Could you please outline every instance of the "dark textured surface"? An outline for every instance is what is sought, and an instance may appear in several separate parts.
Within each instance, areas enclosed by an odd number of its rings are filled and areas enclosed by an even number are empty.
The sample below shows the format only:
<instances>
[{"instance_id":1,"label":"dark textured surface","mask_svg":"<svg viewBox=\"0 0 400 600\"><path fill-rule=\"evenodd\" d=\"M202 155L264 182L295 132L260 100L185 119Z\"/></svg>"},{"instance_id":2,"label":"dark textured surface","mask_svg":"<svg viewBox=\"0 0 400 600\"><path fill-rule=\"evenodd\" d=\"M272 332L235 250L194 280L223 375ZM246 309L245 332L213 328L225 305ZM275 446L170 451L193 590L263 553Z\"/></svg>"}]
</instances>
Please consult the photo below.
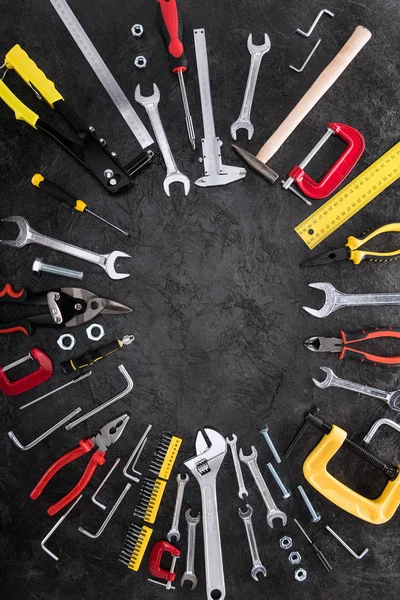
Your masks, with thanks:
<instances>
[{"instance_id":1,"label":"dark textured surface","mask_svg":"<svg viewBox=\"0 0 400 600\"><path fill-rule=\"evenodd\" d=\"M311 254L292 229L310 212L304 204L250 172L245 179L226 187L199 189L193 183L203 172L187 142L178 83L169 71L168 62L155 22L156 2L103 0L69 3L132 102L136 83L148 94L154 80L162 91L160 110L179 168L191 176L192 190L186 199L178 187L169 200L162 191L164 172L161 160L137 178L134 189L114 199L81 167L43 135L14 120L7 106L0 104L1 217L22 214L39 231L104 253L119 248L133 257L120 263L132 276L122 282L113 282L99 269L42 248L0 249L2 280L37 291L71 283L48 275L36 280L31 271L33 257L85 270L84 287L132 306L131 316L98 318L107 330L107 342L126 333L135 333L136 343L96 366L92 378L21 413L17 406L65 382L58 365L66 356L57 346L58 330L38 331L32 340L18 334L0 339L0 363L4 365L24 355L35 345L50 353L57 367L53 379L23 397L0 399L1 598L17 600L92 600L165 598L166 590L147 582L146 559L139 574L131 573L116 560L137 499L138 487L133 488L100 540L89 540L76 530L80 524L94 531L105 516L85 497L48 544L60 558L57 564L40 549L40 541L55 522L45 514L47 506L68 490L83 468L84 458L64 471L35 504L28 494L47 466L84 436L90 436L110 418L129 410L132 418L123 437L108 455L109 467L117 455L125 461L148 422L155 426L142 463L149 460L159 431L171 431L185 438L180 459L193 455L196 430L208 424L226 435L235 431L245 451L256 443L263 470L270 453L256 430L265 420L281 453L302 421L303 412L316 402L326 419L342 426L359 441L377 418L394 415L381 402L338 390L317 390L310 380L324 364L343 377L389 390L398 387L398 374L348 361L340 365L335 355L316 355L306 351L301 343L311 335L337 335L338 331L399 324L397 308L342 310L322 321L301 312L301 305L318 306L320 295L306 287L309 281L329 281L343 291L398 291L398 265L340 264L302 271L297 263ZM399 140L398 1L329 2L335 18L324 17L308 41L295 34L296 27L307 28L321 7L319 2L208 2L181 3L187 26L187 54L192 68L185 77L198 140L202 129L191 28L206 28L217 135L224 141L223 159L226 164L240 164L230 148L229 126L238 116L249 65L246 38L251 31L257 44L265 30L271 37L271 50L263 59L252 115L256 133L249 144L241 136L238 143L255 153L360 23L372 30L373 38L270 163L281 175L305 156L331 120L347 123L364 132L367 148L354 173L358 173ZM328 576L290 520L284 532L290 534L308 572L307 582L298 583L278 541L283 532L266 527L264 505L245 471L261 558L268 564L268 578L256 584L250 577L250 559L243 525L238 517L235 473L228 453L220 472L218 490L227 598L283 598L397 598L399 590L398 515L383 526L369 525L345 513L322 498L303 481L300 464L320 437L311 430L291 459L279 470L292 489L303 482L324 520L313 526L298 495L284 502L268 472L266 478L280 507L300 519L334 564L334 571ZM126 162L140 151L138 145L48 1L2 1L0 27L2 54L19 42L82 117L97 129ZM25 444L79 405L86 411L120 391L124 384L116 367L122 362L134 379L134 391L117 405L72 432L60 431L32 450L21 453L7 437L11 428ZM28 181L38 171L91 203L93 209L132 231L130 242L92 219L38 195ZM314 254L343 244L347 235L360 233L368 227L398 220L397 183L317 248ZM386 479L343 450L332 466L335 475L369 497L379 494ZM168 485L153 538L165 538L171 522L175 496L175 474ZM399 460L398 433L383 428L371 446L389 461ZM39 103L14 73L7 74L7 82L31 106L52 123L58 123L46 104ZM202 541L198 539L196 568L200 581L195 591L176 589L177 597L205 598ZM323 528L328 522L358 552L369 546L370 553L358 563ZM332 163L332 154L342 148L332 140L308 169L315 177ZM101 497L111 506L126 483L115 473ZM292 73L287 65L301 63L319 36L323 41L303 74ZM191 479L184 503L200 509L198 486ZM88 346L84 326L74 330L77 354ZM148 59L148 69L138 72L133 65L134 56L143 53ZM182 518L181 559L177 567L179 575L184 571L186 536ZM144 37L134 41L129 28L138 21L146 27ZM106 472L106 466L95 477L88 490L90 494ZM2 308L2 321L16 314ZM143 108L137 110L148 125Z\"/></svg>"}]
</instances>

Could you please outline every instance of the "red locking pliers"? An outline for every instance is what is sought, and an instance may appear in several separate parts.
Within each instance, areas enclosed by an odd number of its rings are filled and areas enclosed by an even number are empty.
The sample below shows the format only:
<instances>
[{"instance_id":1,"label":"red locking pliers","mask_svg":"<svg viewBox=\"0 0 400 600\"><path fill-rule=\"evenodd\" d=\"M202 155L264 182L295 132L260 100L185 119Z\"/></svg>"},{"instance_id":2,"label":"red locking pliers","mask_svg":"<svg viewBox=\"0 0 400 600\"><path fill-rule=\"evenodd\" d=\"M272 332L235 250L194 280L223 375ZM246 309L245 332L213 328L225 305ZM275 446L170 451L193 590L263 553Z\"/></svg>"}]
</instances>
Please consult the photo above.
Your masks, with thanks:
<instances>
[{"instance_id":1,"label":"red locking pliers","mask_svg":"<svg viewBox=\"0 0 400 600\"><path fill-rule=\"evenodd\" d=\"M122 434L130 418L128 414L123 415L105 424L97 435L92 438L80 440L78 447L66 453L50 466L30 494L31 499L36 500L41 494L46 486L52 478L62 467L83 455L89 452L97 445L97 449L92 456L81 478L74 488L65 496L57 502L50 506L47 512L51 517L58 512L77 497L83 490L89 482L95 471L98 465L103 465L105 461L105 454L109 446L113 443L117 441Z\"/></svg>"}]
</instances>

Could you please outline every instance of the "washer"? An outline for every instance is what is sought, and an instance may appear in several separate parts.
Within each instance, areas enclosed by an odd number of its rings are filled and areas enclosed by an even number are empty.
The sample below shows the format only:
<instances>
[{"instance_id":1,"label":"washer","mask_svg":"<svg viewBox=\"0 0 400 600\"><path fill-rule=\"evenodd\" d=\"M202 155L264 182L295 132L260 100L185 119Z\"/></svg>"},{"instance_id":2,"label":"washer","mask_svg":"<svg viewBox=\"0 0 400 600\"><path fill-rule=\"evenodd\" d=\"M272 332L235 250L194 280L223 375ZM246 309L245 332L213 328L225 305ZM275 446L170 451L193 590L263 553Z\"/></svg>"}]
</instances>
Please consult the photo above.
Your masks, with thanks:
<instances>
[{"instance_id":1,"label":"washer","mask_svg":"<svg viewBox=\"0 0 400 600\"><path fill-rule=\"evenodd\" d=\"M86 330L87 335L88 339L95 341L97 341L104 337L105 333L103 326L99 324L95 323L92 323ZM98 330L98 332L96 335L96 330Z\"/></svg>"},{"instance_id":2,"label":"washer","mask_svg":"<svg viewBox=\"0 0 400 600\"><path fill-rule=\"evenodd\" d=\"M59 347L63 350L67 351L72 349L75 345L76 344L76 340L74 336L72 334L66 333L67 334L63 334L58 338L57 343Z\"/></svg>"}]
</instances>

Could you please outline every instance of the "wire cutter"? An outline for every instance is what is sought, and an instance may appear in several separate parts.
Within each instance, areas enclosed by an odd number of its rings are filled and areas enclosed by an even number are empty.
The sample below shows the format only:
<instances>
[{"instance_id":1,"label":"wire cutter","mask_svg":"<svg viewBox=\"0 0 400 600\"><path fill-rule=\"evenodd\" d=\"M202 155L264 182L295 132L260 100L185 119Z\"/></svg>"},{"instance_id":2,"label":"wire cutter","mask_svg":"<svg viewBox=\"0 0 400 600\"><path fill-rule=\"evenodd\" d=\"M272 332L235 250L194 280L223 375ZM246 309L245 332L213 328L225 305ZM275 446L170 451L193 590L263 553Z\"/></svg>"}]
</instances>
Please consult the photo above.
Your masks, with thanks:
<instances>
[{"instance_id":1,"label":"wire cutter","mask_svg":"<svg viewBox=\"0 0 400 600\"><path fill-rule=\"evenodd\" d=\"M400 339L400 329L393 328L391 326L384 328L379 328L365 329L351 333L340 331L340 338L312 337L308 339L304 342L305 347L310 350L316 352L326 352L339 353L339 359L342 360L346 355L363 363L369 363L375 365L383 365L389 367L400 366L400 356L378 356L350 347L351 344L368 340L387 338L395 338Z\"/></svg>"},{"instance_id":2,"label":"wire cutter","mask_svg":"<svg viewBox=\"0 0 400 600\"><path fill-rule=\"evenodd\" d=\"M58 512L80 495L91 479L96 470L97 466L105 464L105 455L109 446L117 441L122 434L130 418L126 413L115 419L110 421L103 426L98 434L91 438L80 440L79 446L71 450L62 456L48 468L30 494L31 500L36 500L42 493L44 489L56 473L69 463L89 452L97 445L97 448L90 460L81 478L72 490L57 502L51 505L47 511L51 517Z\"/></svg>"},{"instance_id":3,"label":"wire cutter","mask_svg":"<svg viewBox=\"0 0 400 600\"><path fill-rule=\"evenodd\" d=\"M15 291L11 285L7 284L0 293L0 303L15 303L21 305L27 305L46 306L49 312L25 317L10 323L0 323L0 334L10 333L20 331L29 336L33 334L37 327L72 327L86 323L101 313L115 315L129 313L133 310L120 303L100 297L90 291L80 288L61 288L39 293L33 293L23 288L19 291Z\"/></svg>"},{"instance_id":4,"label":"wire cutter","mask_svg":"<svg viewBox=\"0 0 400 600\"><path fill-rule=\"evenodd\" d=\"M391 223L375 229L370 233L364 232L365 237L357 238L353 236L348 236L346 245L338 249L331 250L314 258L308 259L299 264L303 267L309 267L323 265L347 259L352 261L356 266L365 259L371 262L387 262L397 260L400 256L400 249L389 252L377 252L366 250L359 250L360 246L381 234L388 233L400 232L400 223Z\"/></svg>"}]
</instances>

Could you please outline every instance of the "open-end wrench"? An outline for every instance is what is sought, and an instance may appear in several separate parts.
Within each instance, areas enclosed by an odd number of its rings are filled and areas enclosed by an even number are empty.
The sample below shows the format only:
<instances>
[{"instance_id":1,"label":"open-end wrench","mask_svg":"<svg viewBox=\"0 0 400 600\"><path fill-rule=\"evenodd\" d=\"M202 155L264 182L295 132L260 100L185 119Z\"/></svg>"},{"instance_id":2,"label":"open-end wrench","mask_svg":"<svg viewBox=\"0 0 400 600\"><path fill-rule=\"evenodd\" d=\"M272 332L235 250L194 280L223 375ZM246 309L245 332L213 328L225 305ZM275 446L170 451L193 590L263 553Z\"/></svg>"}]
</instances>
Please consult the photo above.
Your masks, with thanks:
<instances>
[{"instance_id":1,"label":"open-end wrench","mask_svg":"<svg viewBox=\"0 0 400 600\"><path fill-rule=\"evenodd\" d=\"M244 455L241 448L239 452L239 457L241 461L247 464L267 508L267 522L270 527L273 528L273 520L277 518L281 519L283 527L285 526L287 521L287 517L285 513L279 509L277 507L261 473L257 461L258 454L255 447L251 446L252 451L250 455Z\"/></svg>"},{"instance_id":2,"label":"open-end wrench","mask_svg":"<svg viewBox=\"0 0 400 600\"><path fill-rule=\"evenodd\" d=\"M0 243L9 246L19 248L29 244L35 244L46 247L64 253L100 266L107 274L112 279L117 280L129 277L129 274L117 273L115 269L115 263L118 258L130 257L130 255L120 251L114 251L108 254L99 254L41 234L31 228L27 220L20 216L12 216L1 220L4 221L16 223L20 230L16 240L0 240Z\"/></svg>"},{"instance_id":3,"label":"open-end wrench","mask_svg":"<svg viewBox=\"0 0 400 600\"><path fill-rule=\"evenodd\" d=\"M266 574L266 569L263 565L260 559L252 521L252 517L253 511L252 507L248 504L246 504L246 511L242 511L241 508L238 509L239 515L244 522L250 549L253 564L251 574L254 579L258 581L257 573L262 573L265 578Z\"/></svg>"},{"instance_id":4,"label":"open-end wrench","mask_svg":"<svg viewBox=\"0 0 400 600\"><path fill-rule=\"evenodd\" d=\"M265 32L264 37L264 44L260 45L253 44L252 39L252 34L249 34L247 41L247 47L251 56L251 60L243 101L239 117L231 126L231 135L234 140L237 140L236 132L240 129L246 129L248 133L248 141L252 138L254 132L254 128L250 120L251 109L260 66L263 55L269 51L271 47L269 36Z\"/></svg>"},{"instance_id":5,"label":"open-end wrench","mask_svg":"<svg viewBox=\"0 0 400 600\"><path fill-rule=\"evenodd\" d=\"M186 569L181 578L181 588L184 584L187 581L191 582L192 588L191 586L192 591L197 585L197 577L194 571L195 550L196 534L196 527L199 522L201 517L201 513L198 513L197 517L191 517L191 509L187 509L185 514L188 530L187 553L186 565Z\"/></svg>"},{"instance_id":6,"label":"open-end wrench","mask_svg":"<svg viewBox=\"0 0 400 600\"><path fill-rule=\"evenodd\" d=\"M237 436L234 434L232 434L232 440L227 437L225 438L231 449L234 466L238 483L239 488L238 495L241 500L245 494L247 496L249 495L245 486L242 473L240 463L237 452Z\"/></svg>"},{"instance_id":7,"label":"open-end wrench","mask_svg":"<svg viewBox=\"0 0 400 600\"><path fill-rule=\"evenodd\" d=\"M179 525L180 514L182 505L184 490L185 486L189 479L189 475L186 473L184 479L178 472L176 479L178 485L175 505L172 523L171 528L168 533L167 536L168 541L171 542L174 536L178 542L180 538Z\"/></svg>"},{"instance_id":8,"label":"open-end wrench","mask_svg":"<svg viewBox=\"0 0 400 600\"><path fill-rule=\"evenodd\" d=\"M367 386L343 379L336 376L332 369L325 367L320 367L320 369L326 373L326 377L324 381L321 382L314 378L313 381L316 386L323 389L330 387L335 387L345 389L379 399L387 403L390 408L396 411L400 411L400 390L396 390L391 392L388 392Z\"/></svg>"},{"instance_id":9,"label":"open-end wrench","mask_svg":"<svg viewBox=\"0 0 400 600\"><path fill-rule=\"evenodd\" d=\"M140 91L140 85L138 84L135 90L135 100L145 108L151 123L154 133L165 163L167 174L164 180L164 190L167 196L170 196L169 187L171 183L178 182L183 183L185 195L188 195L190 188L190 179L179 171L172 153L159 113L158 106L160 99L160 92L157 85L153 83L153 94L150 96L143 96Z\"/></svg>"},{"instance_id":10,"label":"open-end wrench","mask_svg":"<svg viewBox=\"0 0 400 600\"><path fill-rule=\"evenodd\" d=\"M334 288L332 284L324 282L317 283L310 283L309 287L321 290L325 293L325 302L321 309L317 310L303 306L303 310L318 318L324 318L340 308L352 306L371 306L400 305L400 293L382 293L360 294L348 294L340 292Z\"/></svg>"},{"instance_id":11,"label":"open-end wrench","mask_svg":"<svg viewBox=\"0 0 400 600\"><path fill-rule=\"evenodd\" d=\"M184 462L186 467L198 481L200 488L202 503L204 548L206 578L207 600L224 600L226 594L220 534L216 488L216 480L218 472L227 451L227 445L223 436L219 432L205 427L204 432L208 438L208 443L202 431L198 432L196 438L196 456Z\"/></svg>"}]
</instances>

